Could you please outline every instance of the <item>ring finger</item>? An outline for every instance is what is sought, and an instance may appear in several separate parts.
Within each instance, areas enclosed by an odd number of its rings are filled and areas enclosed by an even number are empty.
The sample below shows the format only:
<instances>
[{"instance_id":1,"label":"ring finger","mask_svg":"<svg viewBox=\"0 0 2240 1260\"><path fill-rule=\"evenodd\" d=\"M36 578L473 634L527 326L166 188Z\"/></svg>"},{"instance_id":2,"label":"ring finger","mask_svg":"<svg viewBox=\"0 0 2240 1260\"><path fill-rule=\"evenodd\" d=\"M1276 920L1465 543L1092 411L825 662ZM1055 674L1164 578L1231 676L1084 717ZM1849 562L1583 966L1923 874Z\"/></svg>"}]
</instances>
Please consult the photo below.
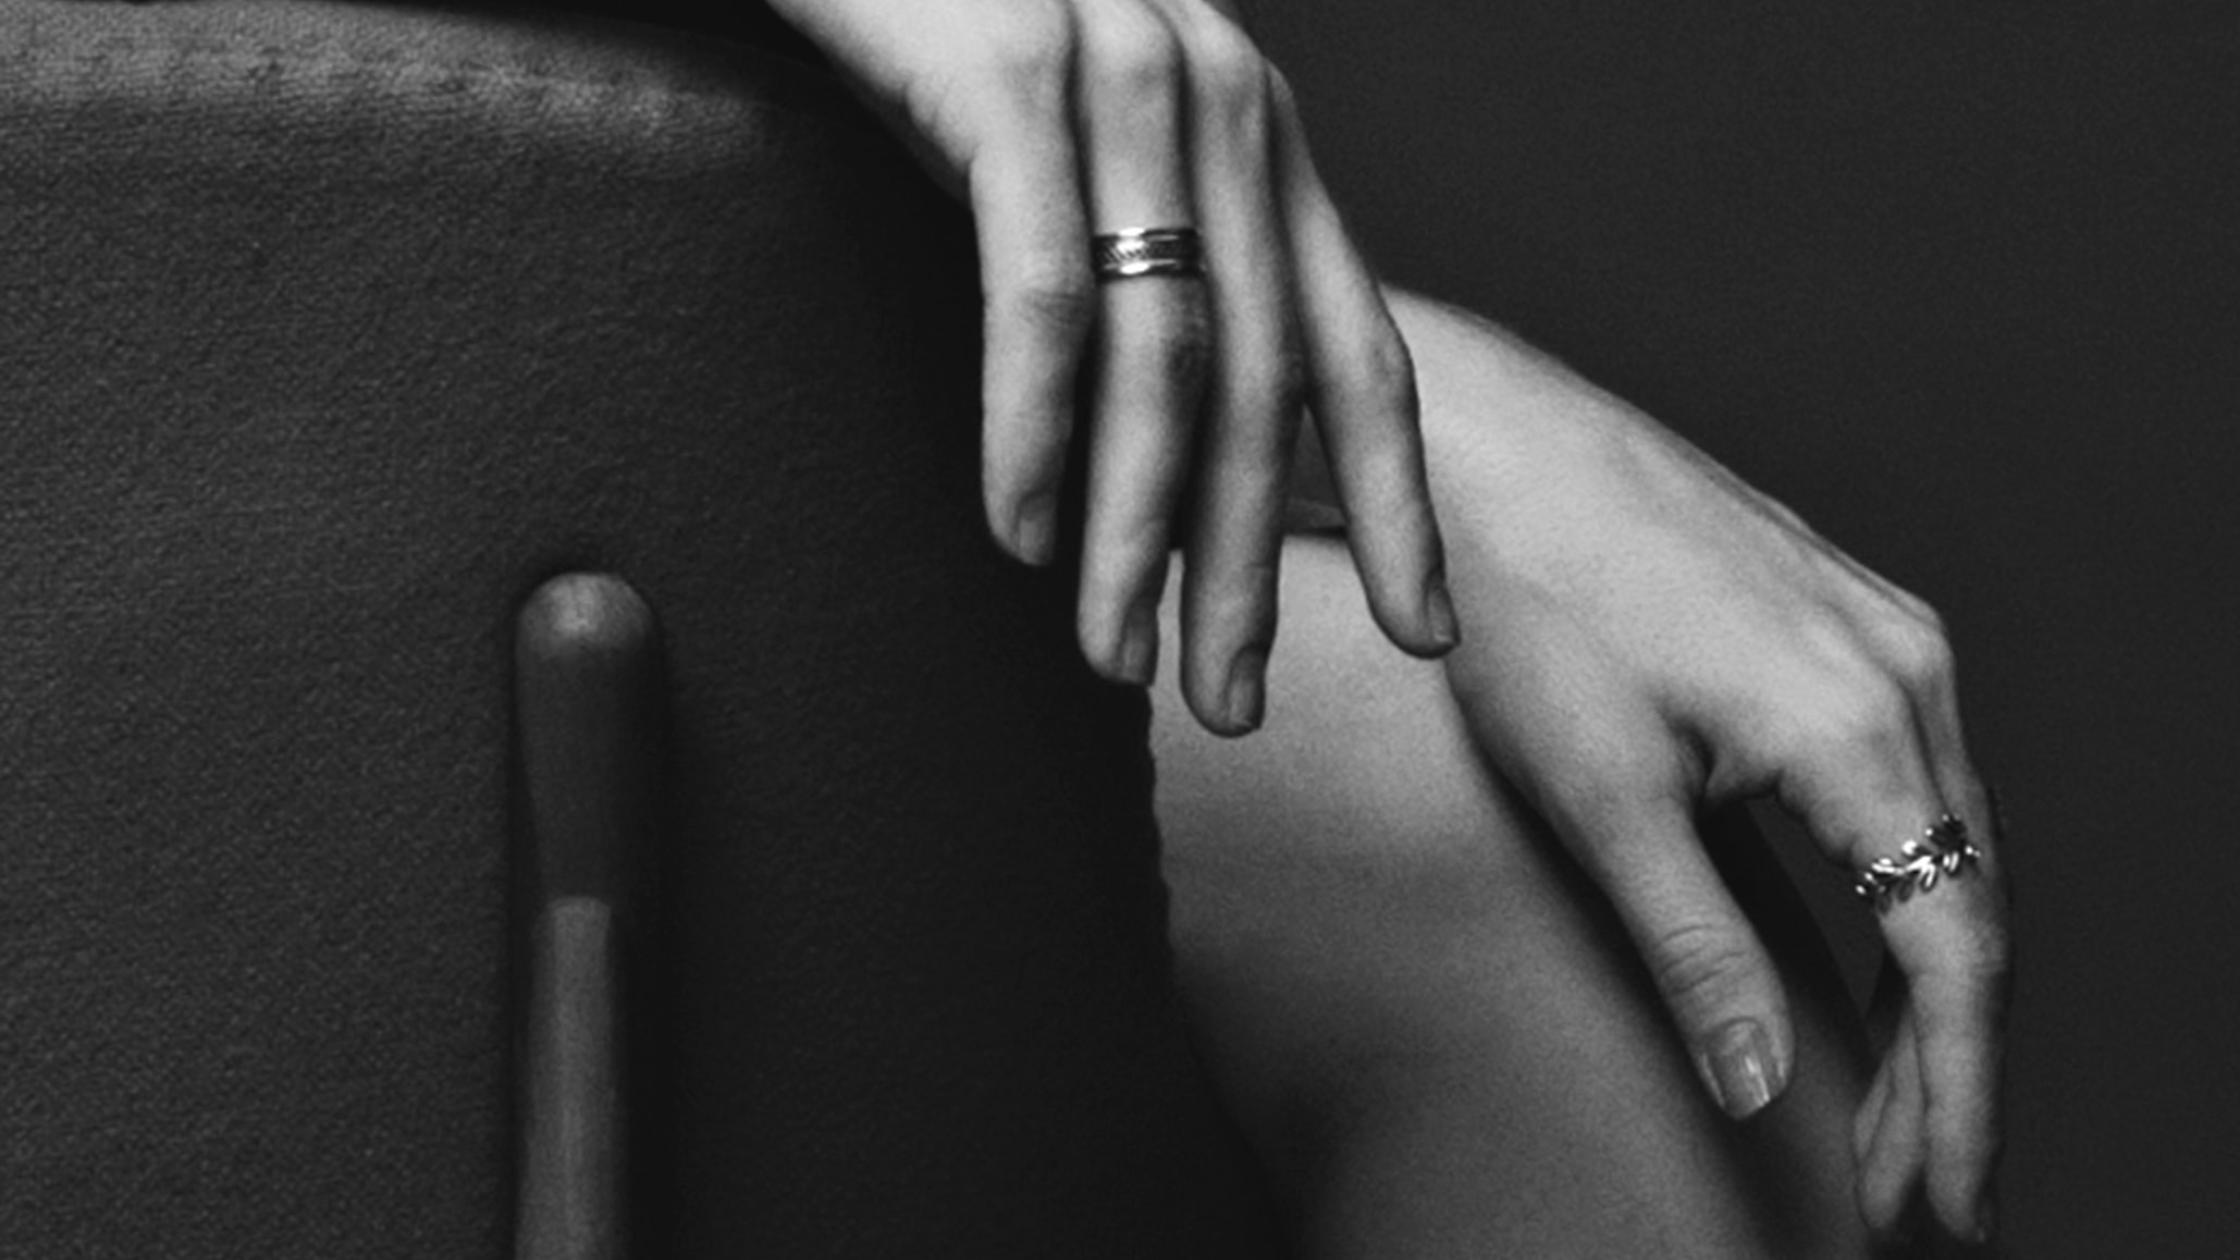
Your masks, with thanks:
<instances>
[{"instance_id":1,"label":"ring finger","mask_svg":"<svg viewBox=\"0 0 2240 1260\"><path fill-rule=\"evenodd\" d=\"M1919 1085L1910 1104L1921 1112L1920 1123L1885 1123L1874 1144L1879 1148L1895 1143L1907 1150L1869 1152L1882 1182L1907 1182L1925 1172L1932 1204L1947 1227L1964 1238L1979 1232L1980 1200L1995 1134L1997 1019L1994 978L1983 965L1983 943L2002 923L1990 876L1975 862L1956 874L1929 874L1926 858L1939 848L1926 835L1947 813L1966 810L1965 802L1947 803L1909 712L1904 720L1876 724L1876 736L1850 744L1843 755L1825 756L1783 783L1784 803L1806 821L1828 855L1857 871L1885 857L1904 863L1908 872L1892 881L1907 893L1878 903L1879 926L1907 986L1911 1036L1899 1038L1891 1053L1918 1053Z\"/></svg>"},{"instance_id":2,"label":"ring finger","mask_svg":"<svg viewBox=\"0 0 2240 1260\"><path fill-rule=\"evenodd\" d=\"M1157 651L1157 603L1163 588L1172 517L1188 469L1214 341L1205 284L1188 276L1150 275L1103 279L1090 369L1088 502L1077 628L1086 659L1109 677L1140 684L1152 677ZM1195 217L1184 147L1185 75L1180 41L1158 12L1133 0L1086 0L1079 6L1078 116L1092 230L1103 235L1131 229L1194 227Z\"/></svg>"},{"instance_id":3,"label":"ring finger","mask_svg":"<svg viewBox=\"0 0 2240 1260\"><path fill-rule=\"evenodd\" d=\"M1919 1031L1924 1083L1931 1104L1927 1181L1933 1203L1946 1221L1967 1220L1974 1238L1987 1241L1995 1222L1996 1190L1992 1180L2001 1138L1998 1088L2010 970L2009 913L2002 827L1995 799L1973 769L1964 744L1955 689L1948 669L1921 702L1920 728L1940 791L1964 822L1979 856L1972 885L1954 908L1965 916L1945 925L1943 935L1954 942L1939 955L1942 965L1914 986L1913 1005L1923 1011ZM1971 1104L1957 1109L1942 1104L1951 1097Z\"/></svg>"},{"instance_id":4,"label":"ring finger","mask_svg":"<svg viewBox=\"0 0 2240 1260\"><path fill-rule=\"evenodd\" d=\"M1231 734L1253 729L1262 719L1265 663L1274 637L1283 504L1302 407L1303 381L1286 232L1273 184L1269 68L1243 31L1207 6L1183 0L1159 0L1187 49L1191 97L1190 136L1220 355L1209 388L1204 432L1198 442L1183 611L1186 645L1182 690L1207 727Z\"/></svg>"}]
</instances>

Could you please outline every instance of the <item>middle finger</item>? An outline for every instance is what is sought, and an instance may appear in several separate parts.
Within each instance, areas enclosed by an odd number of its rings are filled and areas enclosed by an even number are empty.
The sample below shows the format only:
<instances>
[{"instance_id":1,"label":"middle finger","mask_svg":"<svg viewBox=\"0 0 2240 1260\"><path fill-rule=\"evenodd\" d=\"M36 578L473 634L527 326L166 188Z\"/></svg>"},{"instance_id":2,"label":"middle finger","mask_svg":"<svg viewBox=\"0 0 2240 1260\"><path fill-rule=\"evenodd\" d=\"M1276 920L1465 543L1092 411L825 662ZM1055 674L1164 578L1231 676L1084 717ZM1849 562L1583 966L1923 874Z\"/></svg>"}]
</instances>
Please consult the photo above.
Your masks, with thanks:
<instances>
[{"instance_id":1,"label":"middle finger","mask_svg":"<svg viewBox=\"0 0 2240 1260\"><path fill-rule=\"evenodd\" d=\"M1233 22L1194 0L1159 0L1186 47L1190 92L1189 131L1220 351L1197 455L1183 623L1185 627L1184 695L1207 727L1230 735L1255 728L1263 717L1265 662L1274 639L1284 497L1302 408L1303 374L1284 221L1277 202L1272 169L1270 73L1258 50Z\"/></svg>"}]
</instances>

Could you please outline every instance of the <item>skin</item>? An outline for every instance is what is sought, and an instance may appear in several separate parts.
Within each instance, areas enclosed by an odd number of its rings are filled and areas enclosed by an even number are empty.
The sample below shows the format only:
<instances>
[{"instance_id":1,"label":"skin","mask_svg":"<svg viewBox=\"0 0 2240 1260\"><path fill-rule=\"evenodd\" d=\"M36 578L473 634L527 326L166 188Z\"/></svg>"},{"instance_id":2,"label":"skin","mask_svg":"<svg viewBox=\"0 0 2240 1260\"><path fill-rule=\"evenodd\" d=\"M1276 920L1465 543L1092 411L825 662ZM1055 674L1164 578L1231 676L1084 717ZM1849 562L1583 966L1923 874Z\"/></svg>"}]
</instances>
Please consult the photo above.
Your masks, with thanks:
<instances>
[{"instance_id":1,"label":"skin","mask_svg":"<svg viewBox=\"0 0 2240 1260\"><path fill-rule=\"evenodd\" d=\"M1339 493L1360 524L1350 539L1372 609L1391 642L1419 656L1441 653L1457 638L1425 478L1408 352L1310 160L1287 87L1228 13L1203 0L779 0L772 6L819 45L976 213L985 301L984 492L990 532L1019 559L1041 565L1055 558L1059 494L1070 447L1087 446L1087 504L1078 611L1079 639L1088 662L1113 680L1148 683L1159 655L1158 611L1171 546L1190 561L1181 591L1182 694L1207 729L1234 736L1258 726L1274 632L1282 510L1303 403L1312 409ZM1194 225L1204 238L1207 276L1096 282L1086 246L1094 232Z\"/></svg>"},{"instance_id":2,"label":"skin","mask_svg":"<svg viewBox=\"0 0 2240 1260\"><path fill-rule=\"evenodd\" d=\"M1282 559L1279 524L1302 405L1315 419L1371 617L1387 640L1424 657L1452 651L1444 675L1472 744L1531 805L1612 909L1654 982L1707 1095L1739 1120L1783 1097L1800 1069L1797 1019L1767 942L1736 900L1694 824L1705 808L1764 795L1797 815L1825 857L1851 870L1890 854L1948 812L1964 820L1985 858L1976 871L1879 918L1893 965L1886 1013L1894 1033L1854 1118L1855 1195L1864 1221L1887 1233L1921 1200L1955 1237L1989 1237L1999 1134L1997 1088L2010 952L2000 839L1961 731L1952 656L1937 616L1676 437L1485 324L1378 288L1314 171L1288 88L1224 8L1188 0L777 0L976 212L986 313L984 480L989 526L1000 543L1031 564L1054 558L1058 488L1072 447L1087 446L1087 503L1077 627L1086 659L1111 679L1144 684L1157 668L1168 553L1181 547L1178 689L1199 724L1221 735L1248 733L1264 719ZM1183 224L1204 233L1208 276L1096 285L1084 243L1099 230Z\"/></svg>"},{"instance_id":3,"label":"skin","mask_svg":"<svg viewBox=\"0 0 2240 1260\"><path fill-rule=\"evenodd\" d=\"M1286 700L1252 741L1212 741L1171 706L1160 706L1154 732L1177 969L1206 1056L1228 1102L1268 1165L1308 1258L1690 1256L1724 1260L1866 1257L1875 1246L1852 1204L1848 1118L1866 1091L1871 1060L1826 952L1747 823L1724 837L1723 855L1794 991L1796 1078L1786 1097L1743 1126L1728 1122L1692 1084L1693 1069L1621 924L1543 822L1480 758L1464 715L1439 668L1384 650L1349 589L1354 580L1342 548L1327 539L1297 539L1284 560L1287 644L1273 668Z\"/></svg>"},{"instance_id":4,"label":"skin","mask_svg":"<svg viewBox=\"0 0 2240 1260\"><path fill-rule=\"evenodd\" d=\"M1893 852L1946 812L1963 818L1984 858L1973 871L1876 915L1891 963L1882 1017L1895 1030L1855 1119L1856 1196L1863 1219L1887 1235L1922 1198L1950 1236L1987 1241L1996 1218L1992 1174L1999 1147L1998 1082L2011 957L2001 838L1961 730L1954 663L1942 626L1929 606L1868 570L1669 431L1481 320L1405 296L1395 306L1419 362L1436 505L1450 525L1454 588L1467 636L1444 670L1475 746L1533 805L1617 912L1712 1092L1739 1118L1778 1096L1796 1072L1794 1018L1770 952L1715 867L1694 822L1710 808L1770 797L1801 821L1823 858L1850 872ZM1736 1027L1757 1029L1762 1094L1732 1089Z\"/></svg>"}]
</instances>

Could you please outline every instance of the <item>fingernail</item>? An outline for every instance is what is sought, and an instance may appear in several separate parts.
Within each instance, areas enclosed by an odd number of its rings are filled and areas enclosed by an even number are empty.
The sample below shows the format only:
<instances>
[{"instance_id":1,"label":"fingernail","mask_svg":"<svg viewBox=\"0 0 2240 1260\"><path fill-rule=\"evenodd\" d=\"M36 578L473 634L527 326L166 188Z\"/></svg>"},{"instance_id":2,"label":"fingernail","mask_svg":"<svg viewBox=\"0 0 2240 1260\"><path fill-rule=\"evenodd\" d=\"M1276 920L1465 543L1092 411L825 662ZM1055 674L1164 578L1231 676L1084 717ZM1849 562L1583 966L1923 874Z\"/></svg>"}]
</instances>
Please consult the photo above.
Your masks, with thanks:
<instances>
[{"instance_id":1,"label":"fingernail","mask_svg":"<svg viewBox=\"0 0 2240 1260\"><path fill-rule=\"evenodd\" d=\"M1040 566L1049 563L1054 556L1056 545L1056 505L1054 492L1038 491L1025 496L1021 501L1013 522L1013 545L1018 556L1027 563Z\"/></svg>"},{"instance_id":2,"label":"fingernail","mask_svg":"<svg viewBox=\"0 0 2240 1260\"><path fill-rule=\"evenodd\" d=\"M1236 656L1232 664L1225 694L1226 715L1231 726L1240 734L1255 730L1261 725L1264 703L1264 676L1266 664L1266 652L1260 649L1247 649Z\"/></svg>"},{"instance_id":3,"label":"fingernail","mask_svg":"<svg viewBox=\"0 0 2240 1260\"><path fill-rule=\"evenodd\" d=\"M1433 574L1426 597L1425 615L1434 645L1443 652L1456 646L1460 639L1459 624L1450 593L1442 574Z\"/></svg>"},{"instance_id":4,"label":"fingernail","mask_svg":"<svg viewBox=\"0 0 2240 1260\"><path fill-rule=\"evenodd\" d=\"M1758 1021L1745 1018L1731 1021L1715 1030L1699 1046L1696 1065L1721 1108L1733 1118L1747 1118L1768 1104L1780 1089L1781 1081L1769 1036Z\"/></svg>"},{"instance_id":5,"label":"fingernail","mask_svg":"<svg viewBox=\"0 0 2240 1260\"><path fill-rule=\"evenodd\" d=\"M1122 680L1135 685L1148 685L1154 677L1157 662L1158 632L1156 605L1145 599L1131 607L1125 617L1116 671Z\"/></svg>"}]
</instances>

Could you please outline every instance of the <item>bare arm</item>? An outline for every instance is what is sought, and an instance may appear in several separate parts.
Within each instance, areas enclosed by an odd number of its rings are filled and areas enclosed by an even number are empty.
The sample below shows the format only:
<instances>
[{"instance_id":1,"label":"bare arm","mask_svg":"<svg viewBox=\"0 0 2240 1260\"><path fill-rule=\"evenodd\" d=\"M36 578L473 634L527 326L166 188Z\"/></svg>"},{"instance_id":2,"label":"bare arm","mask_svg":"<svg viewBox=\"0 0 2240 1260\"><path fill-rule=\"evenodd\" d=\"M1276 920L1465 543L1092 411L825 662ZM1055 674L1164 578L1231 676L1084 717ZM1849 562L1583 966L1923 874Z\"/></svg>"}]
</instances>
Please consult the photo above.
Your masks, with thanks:
<instances>
[{"instance_id":1,"label":"bare arm","mask_svg":"<svg viewBox=\"0 0 2240 1260\"><path fill-rule=\"evenodd\" d=\"M1896 1037L1856 1118L1857 1198L1865 1219L1891 1230L1911 1201L1924 1196L1948 1230L1964 1239L1988 1234L2008 951L2005 898L1993 818L1962 738L1951 652L1928 606L1843 554L1774 502L1662 427L1489 323L1397 292L1389 298L1416 361L1433 498L1443 523L1465 639L1445 671L1476 748L1524 793L1611 902L1654 977L1708 1093L1734 1116L1748 1116L1782 1094L1799 1072L1788 997L1771 956L1695 833L1704 808L1756 795L1774 798L1801 820L1827 859L1854 871L1897 851L1946 814L1965 821L1980 860L1931 892L1887 907L1878 919L1905 985L1893 988Z\"/></svg>"},{"instance_id":2,"label":"bare arm","mask_svg":"<svg viewBox=\"0 0 2240 1260\"><path fill-rule=\"evenodd\" d=\"M1178 970L1208 1057L1230 1103L1274 1172L1310 1257L1334 1258L1508 1256L1855 1257L1868 1249L1851 1197L1846 1120L1865 1086L1865 1059L1840 984L1761 846L1735 836L1732 863L1798 997L1800 1084L1760 1122L1732 1127L1704 1099L1624 931L1543 825L1487 768L1439 667L1391 653L1363 613L1344 550L1325 540L1294 540L1285 556L1286 646L1273 665L1283 701L1252 741L1215 742L1166 705L1156 727Z\"/></svg>"}]
</instances>

